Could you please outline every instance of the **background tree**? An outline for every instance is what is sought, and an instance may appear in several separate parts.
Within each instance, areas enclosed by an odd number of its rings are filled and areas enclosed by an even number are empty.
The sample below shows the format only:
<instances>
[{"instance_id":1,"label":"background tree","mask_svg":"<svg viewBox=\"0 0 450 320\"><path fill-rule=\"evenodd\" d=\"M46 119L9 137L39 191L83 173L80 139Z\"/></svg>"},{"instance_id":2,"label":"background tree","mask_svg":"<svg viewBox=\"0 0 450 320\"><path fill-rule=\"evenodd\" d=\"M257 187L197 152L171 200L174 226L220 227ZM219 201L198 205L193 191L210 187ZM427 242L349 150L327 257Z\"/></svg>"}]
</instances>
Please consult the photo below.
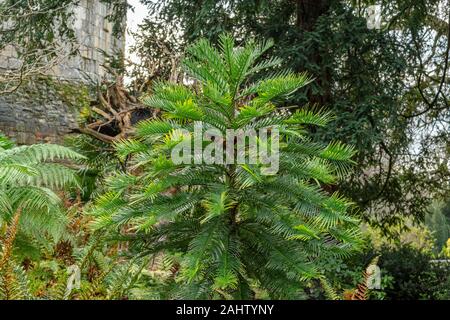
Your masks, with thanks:
<instances>
[{"instance_id":1,"label":"background tree","mask_svg":"<svg viewBox=\"0 0 450 320\"><path fill-rule=\"evenodd\" d=\"M430 206L429 212L425 218L425 222L427 227L433 232L433 236L435 240L435 246L434 250L436 254L440 253L450 237L450 221L449 202L445 203L436 201Z\"/></svg>"}]
</instances>

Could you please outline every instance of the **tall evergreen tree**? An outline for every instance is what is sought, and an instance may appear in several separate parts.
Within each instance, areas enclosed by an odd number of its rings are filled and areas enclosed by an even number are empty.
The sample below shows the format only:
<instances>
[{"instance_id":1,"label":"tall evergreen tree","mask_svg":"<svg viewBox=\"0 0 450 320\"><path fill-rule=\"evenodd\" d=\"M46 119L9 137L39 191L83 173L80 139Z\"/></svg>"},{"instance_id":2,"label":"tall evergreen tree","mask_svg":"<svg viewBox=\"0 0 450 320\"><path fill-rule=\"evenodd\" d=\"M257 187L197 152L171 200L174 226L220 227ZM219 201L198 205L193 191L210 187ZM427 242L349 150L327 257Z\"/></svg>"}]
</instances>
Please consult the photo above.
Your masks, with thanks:
<instances>
[{"instance_id":1,"label":"tall evergreen tree","mask_svg":"<svg viewBox=\"0 0 450 320\"><path fill-rule=\"evenodd\" d=\"M352 204L336 193L330 194L322 190L322 185L334 183L347 173L355 153L352 148L336 142L325 145L313 142L308 136L306 128L310 126L325 126L331 117L329 113L313 112L303 109L293 113L277 110L276 105L310 82L306 75L289 72L277 73L256 81L251 80L258 72L275 67L281 62L278 58L260 59L272 45L270 41L260 44L252 42L243 47L235 47L232 37L221 35L218 50L206 40L200 40L190 47L184 65L193 85L187 86L169 83L159 83L145 101L148 107L162 109L162 118L141 122L136 129L136 139L123 141L115 146L120 157L127 158L132 171L114 174L109 181L109 191L98 199L92 214L96 217L92 227L96 229L117 228L132 236L126 237L138 254L154 254L159 252L181 255L181 269L176 272L174 281L180 284L168 297L199 298L252 298L255 287L265 289L272 298L293 298L302 286L302 280L322 277L322 271L317 269L317 260L326 254L346 256L360 244L358 221L346 211ZM275 144L275 130L279 129L279 172L268 174L265 162L225 164L190 161L176 164L172 157L173 150L182 143L189 145L197 123L202 123L204 129L213 129L226 136L226 129L245 130L266 128L270 132L268 140L258 139L259 147ZM203 143L204 151L215 144L234 146L234 139L219 141L215 138ZM247 143L244 155L250 156L253 152Z\"/></svg>"}]
</instances>

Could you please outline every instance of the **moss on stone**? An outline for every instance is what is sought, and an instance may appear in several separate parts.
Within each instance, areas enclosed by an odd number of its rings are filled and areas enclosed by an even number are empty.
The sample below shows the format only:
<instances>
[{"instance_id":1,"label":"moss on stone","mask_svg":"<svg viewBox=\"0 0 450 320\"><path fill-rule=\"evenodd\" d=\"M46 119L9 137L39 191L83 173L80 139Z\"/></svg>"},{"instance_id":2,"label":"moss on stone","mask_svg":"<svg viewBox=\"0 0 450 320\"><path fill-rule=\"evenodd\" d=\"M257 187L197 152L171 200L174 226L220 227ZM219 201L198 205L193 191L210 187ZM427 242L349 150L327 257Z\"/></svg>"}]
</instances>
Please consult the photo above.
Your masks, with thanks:
<instances>
[{"instance_id":1,"label":"moss on stone","mask_svg":"<svg viewBox=\"0 0 450 320\"><path fill-rule=\"evenodd\" d=\"M69 81L55 80L51 78L46 78L45 81L48 88L54 89L55 92L59 97L65 104L76 112L79 112L85 108L89 107L91 100L93 97L94 88L90 88L88 85L81 83Z\"/></svg>"},{"instance_id":2,"label":"moss on stone","mask_svg":"<svg viewBox=\"0 0 450 320\"><path fill-rule=\"evenodd\" d=\"M61 142L65 135L78 127L78 122L82 111L89 108L91 100L95 98L95 89L85 84L79 82L58 80L50 77L40 77L29 80L25 83L13 93L0 96L0 131L15 139L20 144L28 144L42 141Z\"/></svg>"}]
</instances>

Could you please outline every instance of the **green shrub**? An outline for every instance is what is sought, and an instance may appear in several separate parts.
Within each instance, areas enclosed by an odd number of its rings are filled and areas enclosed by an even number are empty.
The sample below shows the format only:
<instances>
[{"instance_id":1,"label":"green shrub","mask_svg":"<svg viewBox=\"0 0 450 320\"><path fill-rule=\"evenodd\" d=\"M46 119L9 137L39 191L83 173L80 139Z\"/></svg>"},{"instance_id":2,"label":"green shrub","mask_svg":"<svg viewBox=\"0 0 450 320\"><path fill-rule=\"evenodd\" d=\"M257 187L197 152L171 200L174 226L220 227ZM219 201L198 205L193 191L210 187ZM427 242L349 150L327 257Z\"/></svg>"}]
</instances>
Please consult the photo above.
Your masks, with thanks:
<instances>
[{"instance_id":1,"label":"green shrub","mask_svg":"<svg viewBox=\"0 0 450 320\"><path fill-rule=\"evenodd\" d=\"M416 249L410 246L401 246L394 248L382 247L381 252L380 265L382 274L385 273L393 277L392 286L385 289L386 299L395 300L439 299L450 299L450 287L448 286L450 279L450 264L442 263L432 263L433 258L431 254Z\"/></svg>"}]
</instances>

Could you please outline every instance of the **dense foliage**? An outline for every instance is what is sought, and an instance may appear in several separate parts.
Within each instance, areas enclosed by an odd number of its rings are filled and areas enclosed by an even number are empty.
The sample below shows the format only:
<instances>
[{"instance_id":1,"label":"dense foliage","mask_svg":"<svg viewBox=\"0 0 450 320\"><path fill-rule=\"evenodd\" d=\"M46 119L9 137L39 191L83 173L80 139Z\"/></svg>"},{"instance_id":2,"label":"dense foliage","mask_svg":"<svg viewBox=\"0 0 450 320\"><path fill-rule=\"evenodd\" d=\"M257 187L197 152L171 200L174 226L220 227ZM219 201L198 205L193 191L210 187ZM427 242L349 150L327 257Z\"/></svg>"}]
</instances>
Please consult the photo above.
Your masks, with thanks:
<instances>
[{"instance_id":1,"label":"dense foliage","mask_svg":"<svg viewBox=\"0 0 450 320\"><path fill-rule=\"evenodd\" d=\"M450 292L449 288L450 280L450 266L448 261L442 260L443 261L434 260L430 254L416 249L410 246L404 246L395 248L382 248L381 253L380 266L382 271L391 276L391 281L388 287L385 289L386 299L397 300L415 300L430 299L428 300L441 299L446 300L450 298Z\"/></svg>"},{"instance_id":2,"label":"dense foliage","mask_svg":"<svg viewBox=\"0 0 450 320\"><path fill-rule=\"evenodd\" d=\"M76 182L73 170L54 162L55 159L78 159L82 157L68 148L56 145L40 145L16 147L11 141L4 136L0 136L0 220L2 244L2 253L0 261L0 298L5 299L18 298L17 292L25 283L23 271L14 261L13 256L17 254L14 250L17 244L28 252L33 245L45 245L50 242L56 244L63 236L67 220L60 197L51 189L62 188ZM24 256L28 253L19 252Z\"/></svg>"},{"instance_id":3,"label":"dense foliage","mask_svg":"<svg viewBox=\"0 0 450 320\"><path fill-rule=\"evenodd\" d=\"M450 32L448 1L429 0L419 1L379 1L381 25L380 29L368 28L367 22L369 5L376 4L372 1L297 0L261 1L236 0L224 1L209 0L200 1L168 0L155 2L146 1L154 18L144 23L143 30L156 30L165 35L178 26L185 44L203 36L216 43L219 33L226 31L233 33L240 40L254 35L275 40L274 53L283 58L284 63L279 66L280 70L287 66L297 72L306 71L316 80L312 84L292 97L290 102L297 105L318 103L336 114L336 119L323 129L316 131L323 140L337 139L355 145L358 152L355 159L357 164L347 182L339 185L341 191L360 206L367 217L382 223L395 223L400 215L410 215L422 219L433 197L448 196L448 166L441 162L448 153L448 71ZM169 46L174 42L168 36Z\"/></svg>"},{"instance_id":4,"label":"dense foliage","mask_svg":"<svg viewBox=\"0 0 450 320\"><path fill-rule=\"evenodd\" d=\"M105 246L104 235L94 234L86 228L88 222L78 211L77 205L64 195L64 190L79 189L76 170L61 162L70 160L80 162L88 159L63 146L47 144L39 144L28 146L16 146L8 139L1 134L0 139L0 234L1 253L0 258L0 299L32 299L36 298L57 299L77 298L82 299L120 299L127 295L139 278L141 271L148 261L140 259L131 259L125 263L118 261L120 254Z\"/></svg>"},{"instance_id":5,"label":"dense foliage","mask_svg":"<svg viewBox=\"0 0 450 320\"><path fill-rule=\"evenodd\" d=\"M250 298L252 280L269 292L271 297L290 297L301 287L301 280L322 277L314 262L322 255L331 254L346 257L358 243L359 233L356 220L346 213L349 203L337 194L329 195L320 190L320 185L335 182L335 175L343 176L347 171L354 150L339 143L330 143L327 147L313 142L306 136L305 125L324 126L328 121L328 114L315 114L307 110L301 110L294 113L278 114L274 103L306 84L308 77L287 72L253 82L248 81L255 73L278 64L278 59L258 60L271 46L270 42L235 48L233 39L227 36L220 36L220 52L211 46L207 40L201 40L189 48L189 55L184 64L187 74L196 80L197 89L168 83L158 83L152 95L144 100L147 106L163 110L162 119L144 121L137 126L136 139L119 142L115 148L122 158L128 157L132 172L115 174L109 181L110 191L99 198L93 214L97 217L93 223L97 230L111 225L137 231L130 240L138 245L138 250L147 254L163 252L181 255L181 266L175 280L180 285L173 294L178 297L196 298L219 297ZM257 163L223 164L190 160L186 163L174 163L172 150L181 143L190 144L198 123L203 125L201 136L209 129L226 135L226 130L257 130L262 129L279 130L280 148L279 173L267 175L268 165L261 160ZM232 145L234 154L238 153L232 136L219 141L219 136L209 137L204 148L205 152L213 146ZM258 139L259 149L264 144L272 145L279 136L272 136L266 141ZM224 150L215 151L214 158L222 157ZM245 155L250 156L251 151L246 144Z\"/></svg>"},{"instance_id":6,"label":"dense foliage","mask_svg":"<svg viewBox=\"0 0 450 320\"><path fill-rule=\"evenodd\" d=\"M20 219L16 232L23 233L23 237L31 237L37 239L50 235L56 241L61 238L66 220L60 197L51 189L59 189L75 183L74 171L61 164L53 161L57 159L80 159L82 156L63 146L44 144L38 145L17 147L7 138L0 136L0 223L7 224Z\"/></svg>"},{"instance_id":7,"label":"dense foliage","mask_svg":"<svg viewBox=\"0 0 450 320\"><path fill-rule=\"evenodd\" d=\"M66 147L49 144L18 146L0 132L0 299L340 299L359 300L450 299L449 118L450 0L314 0L138 0L149 9L129 49L139 61L124 61L122 51L104 61L108 75L93 89L92 101L87 91L70 106L81 110L79 134L67 137ZM16 68L0 68L0 95L15 93L22 84L47 74L69 57L80 54L80 41L72 27L78 0L0 0L0 58L4 49L15 53ZM116 37L125 36L125 13L132 8L126 0L97 0L104 3ZM369 15L373 4L379 5L381 23L375 26ZM234 162L222 162L231 154ZM269 150L261 159L261 150Z\"/></svg>"}]
</instances>

